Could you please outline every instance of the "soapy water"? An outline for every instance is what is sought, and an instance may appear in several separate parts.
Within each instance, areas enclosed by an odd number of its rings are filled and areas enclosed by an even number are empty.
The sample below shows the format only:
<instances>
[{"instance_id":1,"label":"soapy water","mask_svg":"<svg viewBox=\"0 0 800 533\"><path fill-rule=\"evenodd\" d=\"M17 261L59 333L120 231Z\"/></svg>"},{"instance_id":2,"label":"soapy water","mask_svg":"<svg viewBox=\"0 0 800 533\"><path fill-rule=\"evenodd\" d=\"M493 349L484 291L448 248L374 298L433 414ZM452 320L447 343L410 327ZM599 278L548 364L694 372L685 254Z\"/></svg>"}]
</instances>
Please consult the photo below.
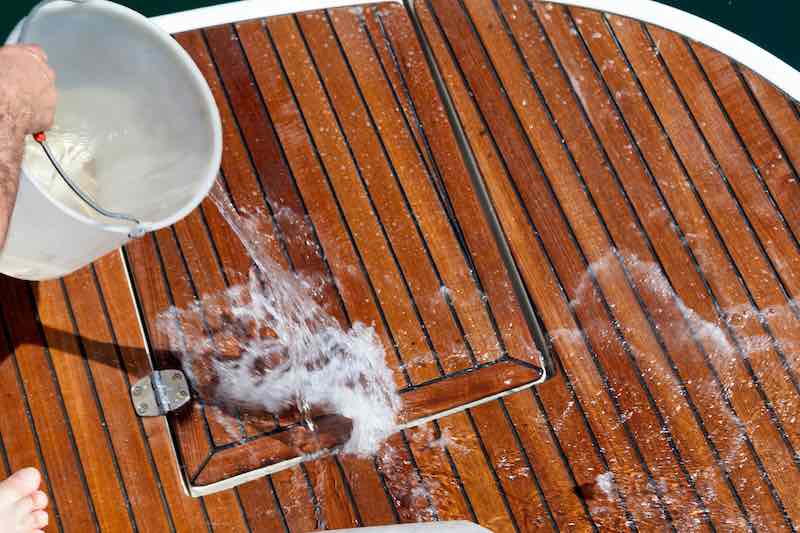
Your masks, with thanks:
<instances>
[{"instance_id":1,"label":"soapy water","mask_svg":"<svg viewBox=\"0 0 800 533\"><path fill-rule=\"evenodd\" d=\"M748 391L752 385L739 388L733 386L742 374L738 367L742 360L760 359L762 365L785 381L800 358L800 351L795 340L771 335L766 331L747 334L738 327L748 319L762 325L775 318L794 319L795 300L788 300L785 304L759 309L747 303L721 308L717 316L705 317L682 300L659 265L617 250L611 250L602 257L591 263L576 287L570 306L577 310L599 295L592 290L593 280L623 274L616 264L622 265L635 288L647 301L654 302L653 315L669 312L676 319L662 325L661 335L668 334L677 349L670 352L672 357L679 358L695 351L699 343L716 369L716 379L701 379L694 376L683 376L695 405L705 406L710 416L719 416L718 423L706 426L705 431L719 449L718 461L731 476L750 475L743 468L753 463L749 439L757 433L765 418L763 405L755 404L749 409L731 410L719 402L728 399L732 405L743 406L736 401L736 396ZM685 488L672 479L663 479L656 475L650 480L640 472L626 470L613 456L609 456L609 467L615 472L607 471L595 477L596 498L590 502L590 509L595 519L606 513L606 504L624 496L629 510L658 509L661 504L669 506L681 501ZM653 376L654 382L670 379L671 369L654 354L644 350L628 337L629 326L616 320L599 320L584 326L601 339L616 338L621 332L623 344L640 360L642 374ZM708 503L718 498L712 486L705 481L718 477L718 464L689 471L700 497ZM705 509L699 508L674 517L679 531L695 531L703 528L707 518ZM551 339L566 344L582 345L587 339L586 332L578 329L560 329L549 332ZM753 514L748 517L756 530L774 530L784 519L778 514ZM739 531L747 528L739 509L731 508L717 525L724 530ZM773 411L784 424L796 424L796 412L790 403L777 398L772 401ZM744 504L757 500L761 488L754 485L752 490L738 492ZM618 414L618 422L622 424L640 409L649 407L635 406ZM777 346L782 347L786 362L765 357ZM668 425L679 415L677 411L662 412ZM794 468L793 457L786 455L781 460L786 468ZM650 464L653 473L660 469L660 460L655 457ZM660 440L662 432L654 431L651 438ZM609 299L609 307L613 310L616 303ZM559 417L554 424L558 426L562 423ZM568 403L565 414L573 407Z\"/></svg>"},{"instance_id":2,"label":"soapy water","mask_svg":"<svg viewBox=\"0 0 800 533\"><path fill-rule=\"evenodd\" d=\"M373 455L387 437L396 431L398 415L401 405L391 370L386 366L384 349L372 327L356 322L347 330L326 313L310 295L312 286L299 275L286 271L267 254L264 234L256 217L240 215L218 187L211 194L212 200L245 247L254 263L247 283L201 299L182 309L172 307L159 316L159 325L168 335L171 350L177 355L187 376L206 402L279 414L295 408L308 419L312 413L339 415L352 421L352 431L341 451L358 455Z\"/></svg>"},{"instance_id":3,"label":"soapy water","mask_svg":"<svg viewBox=\"0 0 800 533\"><path fill-rule=\"evenodd\" d=\"M65 132L56 125L47 132L47 143L56 159L70 178L74 181L92 198L97 198L99 193L99 182L96 177L95 158L95 146L91 140L78 134ZM43 148L29 135L25 141L23 165L27 176L36 183L51 199L76 211L83 215L96 219L104 218L85 203L72 191L60 176L47 157Z\"/></svg>"}]
</instances>

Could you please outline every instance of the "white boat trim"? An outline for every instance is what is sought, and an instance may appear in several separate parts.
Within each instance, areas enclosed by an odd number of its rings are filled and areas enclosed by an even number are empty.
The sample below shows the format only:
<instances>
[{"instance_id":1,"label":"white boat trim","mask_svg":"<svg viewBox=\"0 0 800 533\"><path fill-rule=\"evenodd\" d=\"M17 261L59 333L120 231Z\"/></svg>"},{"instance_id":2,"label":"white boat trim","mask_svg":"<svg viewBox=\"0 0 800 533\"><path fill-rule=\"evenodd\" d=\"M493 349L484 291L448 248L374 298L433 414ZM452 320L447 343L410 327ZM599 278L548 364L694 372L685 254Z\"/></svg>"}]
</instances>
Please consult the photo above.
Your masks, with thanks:
<instances>
[{"instance_id":1,"label":"white boat trim","mask_svg":"<svg viewBox=\"0 0 800 533\"><path fill-rule=\"evenodd\" d=\"M294 458L250 471L207 485L197 486L189 484L188 489L189 495L193 497L203 497L224 490L228 490L261 477L281 471L306 462L338 453L340 447L326 449L307 455L301 455ZM481 405L531 388L538 384L539 379L483 398L404 423L397 427L398 431L416 427L444 417L462 412ZM184 478L184 484L189 483Z\"/></svg>"},{"instance_id":2,"label":"white boat trim","mask_svg":"<svg viewBox=\"0 0 800 533\"><path fill-rule=\"evenodd\" d=\"M723 53L761 75L795 100L800 101L800 72L772 54L748 40L716 24L684 11L650 0L549 0L554 3L591 9L623 16L643 21L683 35Z\"/></svg>"},{"instance_id":3,"label":"white boat trim","mask_svg":"<svg viewBox=\"0 0 800 533\"><path fill-rule=\"evenodd\" d=\"M169 33L173 34L217 25L226 24L247 20L314 10L348 7L379 3L374 0L243 0L195 9L154 17L149 19L154 23ZM389 2L402 4L402 0L384 0Z\"/></svg>"}]
</instances>

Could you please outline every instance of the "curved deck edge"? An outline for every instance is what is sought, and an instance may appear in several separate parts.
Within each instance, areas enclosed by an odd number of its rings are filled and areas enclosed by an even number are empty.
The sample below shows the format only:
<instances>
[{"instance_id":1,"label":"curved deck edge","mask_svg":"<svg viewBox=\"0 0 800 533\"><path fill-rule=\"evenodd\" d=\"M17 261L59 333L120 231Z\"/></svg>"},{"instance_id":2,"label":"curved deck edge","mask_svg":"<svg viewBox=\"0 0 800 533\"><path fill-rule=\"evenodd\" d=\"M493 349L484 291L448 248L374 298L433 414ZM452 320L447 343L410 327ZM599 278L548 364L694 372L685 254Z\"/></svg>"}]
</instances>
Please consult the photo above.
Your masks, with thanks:
<instances>
[{"instance_id":1,"label":"curved deck edge","mask_svg":"<svg viewBox=\"0 0 800 533\"><path fill-rule=\"evenodd\" d=\"M714 23L692 14L651 0L547 0L553 3L590 9L620 15L656 25L685 36L710 47L728 56L762 76L795 100L800 101L800 72L774 55L752 42Z\"/></svg>"},{"instance_id":2,"label":"curved deck edge","mask_svg":"<svg viewBox=\"0 0 800 533\"><path fill-rule=\"evenodd\" d=\"M272 0L268 1L258 0L243 0L153 17L150 20L167 32L171 34L224 24L228 24L252 19L268 17L321 9L329 9L341 7L356 7L369 4L375 4L377 0ZM403 4L402 0L378 0L378 1Z\"/></svg>"}]
</instances>

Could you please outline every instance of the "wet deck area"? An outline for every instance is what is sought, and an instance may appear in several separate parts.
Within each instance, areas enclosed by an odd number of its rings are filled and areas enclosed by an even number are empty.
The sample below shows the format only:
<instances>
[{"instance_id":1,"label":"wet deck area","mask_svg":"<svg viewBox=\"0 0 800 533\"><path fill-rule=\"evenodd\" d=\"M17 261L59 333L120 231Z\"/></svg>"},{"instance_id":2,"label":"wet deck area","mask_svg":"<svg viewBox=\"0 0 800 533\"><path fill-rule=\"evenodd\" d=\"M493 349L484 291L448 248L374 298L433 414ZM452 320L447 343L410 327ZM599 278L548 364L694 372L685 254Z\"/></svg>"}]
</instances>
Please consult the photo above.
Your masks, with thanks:
<instances>
[{"instance_id":1,"label":"wet deck area","mask_svg":"<svg viewBox=\"0 0 800 533\"><path fill-rule=\"evenodd\" d=\"M374 458L329 455L248 481L247 473L296 458L304 430L297 418L227 410L201 399L168 418L138 418L128 392L130 384L153 369L177 367L158 317L169 306L183 307L247 282L252 260L210 199L174 227L151 234L61 280L35 283L0 278L3 354L0 364L0 432L4 473L31 464L43 470L51 498L51 531L306 531L416 521L467 519L497 531L795 531L800 525L800 380L800 212L800 123L797 105L757 74L713 50L659 27L583 9L508 0L416 0L413 17L400 3L335 9L240 22L175 35L208 80L222 117L225 151L215 194L229 198L238 213L257 221L263 247L277 263L314 281L313 297L344 327L359 322L374 326L405 403L404 423L444 414L393 436ZM553 357L554 376L532 387L540 377L542 351ZM340 444L342 435L331 429L312 451ZM517 391L461 411L461 405ZM206 495L190 498L186 485Z\"/></svg>"}]
</instances>

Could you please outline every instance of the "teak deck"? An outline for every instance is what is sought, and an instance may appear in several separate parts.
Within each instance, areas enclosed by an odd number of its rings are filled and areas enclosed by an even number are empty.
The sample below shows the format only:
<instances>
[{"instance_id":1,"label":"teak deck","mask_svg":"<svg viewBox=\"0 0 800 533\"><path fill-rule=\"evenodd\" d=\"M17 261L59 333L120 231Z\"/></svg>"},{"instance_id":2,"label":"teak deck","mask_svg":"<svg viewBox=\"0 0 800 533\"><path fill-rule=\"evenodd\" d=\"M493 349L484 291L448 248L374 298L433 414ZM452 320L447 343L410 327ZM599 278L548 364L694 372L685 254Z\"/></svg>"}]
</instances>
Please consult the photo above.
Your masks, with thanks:
<instances>
[{"instance_id":1,"label":"teak deck","mask_svg":"<svg viewBox=\"0 0 800 533\"><path fill-rule=\"evenodd\" d=\"M200 401L166 419L136 417L128 393L130 383L157 368L176 366L163 332L154 325L160 311L244 282L251 264L245 252L210 200L174 227L149 235L61 280L33 284L0 278L2 329L6 350L0 363L0 430L3 473L31 464L45 473L53 531L303 531L439 519L471 519L495 531L796 531L800 524L800 379L800 240L800 114L796 105L759 76L715 51L660 28L587 10L509 0L416 0L413 16L399 3L271 17L176 35L206 76L221 112L225 150L218 184L240 212L258 217L273 259L321 282L318 300L344 326L358 321L375 326L405 399L404 422L453 411L465 404L527 386L540 378L535 313L547 335L556 373L548 382L400 432L375 459L330 455L202 497L190 498L183 486L214 488L248 480L247 473L294 459L304 431L294 419L229 413ZM343 436L321 418L322 446L336 446ZM484 193L497 219L486 215Z\"/></svg>"}]
</instances>

